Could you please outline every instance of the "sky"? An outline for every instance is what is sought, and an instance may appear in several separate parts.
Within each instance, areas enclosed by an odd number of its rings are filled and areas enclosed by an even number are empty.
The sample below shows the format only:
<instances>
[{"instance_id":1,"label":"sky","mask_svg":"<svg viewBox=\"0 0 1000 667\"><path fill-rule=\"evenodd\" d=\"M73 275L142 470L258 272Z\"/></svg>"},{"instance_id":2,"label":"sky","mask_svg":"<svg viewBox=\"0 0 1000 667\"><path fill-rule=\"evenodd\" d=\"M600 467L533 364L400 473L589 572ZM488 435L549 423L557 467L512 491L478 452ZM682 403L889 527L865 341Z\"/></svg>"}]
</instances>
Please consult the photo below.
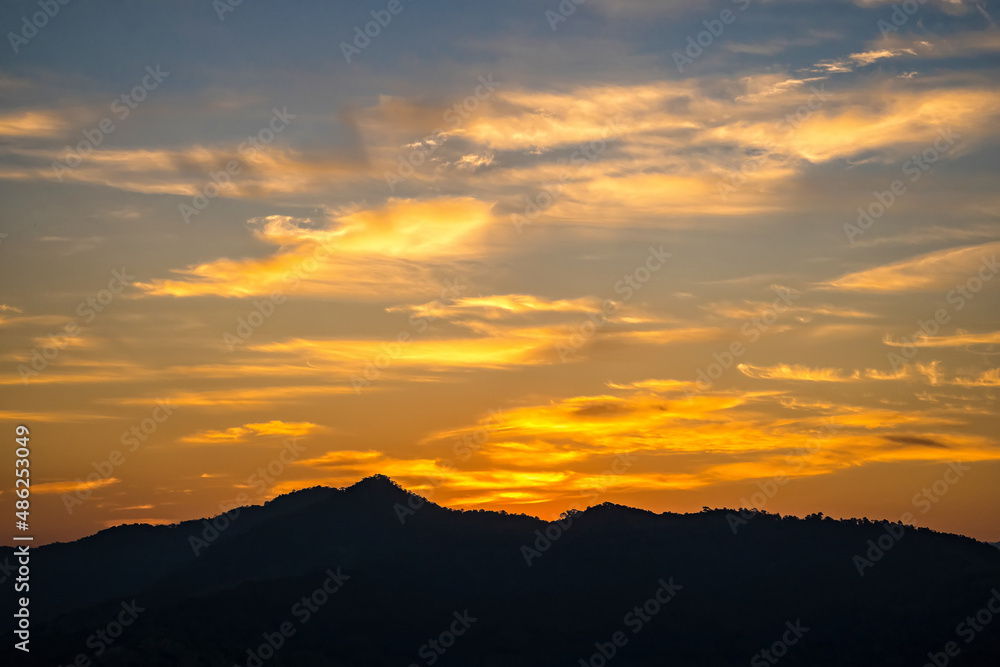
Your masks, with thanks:
<instances>
[{"instance_id":1,"label":"sky","mask_svg":"<svg viewBox=\"0 0 1000 667\"><path fill-rule=\"evenodd\" d=\"M893 520L1000 541L999 357L1000 147L1000 3L962 0L722 0L717 2L610 0L472 3L419 0L345 2L16 0L0 7L0 293L0 418L11 445L4 457L4 505L13 505L15 426L31 430L31 529L38 542L74 540L112 525L196 519L315 485L342 487L380 473L441 505L525 513L546 518L606 501L676 513L718 507Z\"/></svg>"}]
</instances>

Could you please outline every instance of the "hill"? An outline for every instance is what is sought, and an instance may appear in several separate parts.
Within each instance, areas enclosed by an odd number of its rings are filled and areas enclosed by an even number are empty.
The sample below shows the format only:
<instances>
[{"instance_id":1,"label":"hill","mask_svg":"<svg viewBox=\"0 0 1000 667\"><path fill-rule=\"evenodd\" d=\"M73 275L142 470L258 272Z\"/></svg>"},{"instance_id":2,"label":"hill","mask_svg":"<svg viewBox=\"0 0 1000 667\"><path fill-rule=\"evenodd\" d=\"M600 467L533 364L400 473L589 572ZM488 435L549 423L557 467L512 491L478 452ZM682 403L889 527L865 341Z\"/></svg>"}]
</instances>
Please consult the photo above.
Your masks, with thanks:
<instances>
[{"instance_id":1,"label":"hill","mask_svg":"<svg viewBox=\"0 0 1000 667\"><path fill-rule=\"evenodd\" d=\"M376 476L344 489L309 488L221 517L167 526L122 526L70 543L48 545L32 551L32 656L39 664L70 665L80 654L106 665L369 665L682 665L832 665L922 665L952 647L957 665L996 665L1000 656L1000 620L987 607L1000 608L1000 552L977 540L884 522L785 517L760 513L735 522L736 510L712 510L694 514L655 513L606 503L549 523L524 515L446 509L408 493L386 477ZM13 644L6 613L4 651Z\"/></svg>"}]
</instances>

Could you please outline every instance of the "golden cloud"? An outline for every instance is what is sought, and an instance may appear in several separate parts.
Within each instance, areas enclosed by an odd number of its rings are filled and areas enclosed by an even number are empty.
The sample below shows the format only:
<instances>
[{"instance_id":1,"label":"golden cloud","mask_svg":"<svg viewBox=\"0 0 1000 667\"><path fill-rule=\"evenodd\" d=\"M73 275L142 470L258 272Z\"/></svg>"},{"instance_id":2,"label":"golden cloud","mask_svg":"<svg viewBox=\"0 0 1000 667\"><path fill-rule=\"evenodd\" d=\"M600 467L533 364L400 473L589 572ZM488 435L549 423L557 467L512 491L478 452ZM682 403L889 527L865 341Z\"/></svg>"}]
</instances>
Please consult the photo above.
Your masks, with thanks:
<instances>
[{"instance_id":1,"label":"golden cloud","mask_svg":"<svg viewBox=\"0 0 1000 667\"><path fill-rule=\"evenodd\" d=\"M897 292L941 290L951 289L972 279L989 280L996 274L996 253L1000 251L1000 241L979 245L936 251L905 260L849 274L822 284L824 288L844 291Z\"/></svg>"},{"instance_id":2,"label":"golden cloud","mask_svg":"<svg viewBox=\"0 0 1000 667\"><path fill-rule=\"evenodd\" d=\"M282 216L272 216L255 222L260 226L255 235L263 242L278 248L274 254L261 258L221 259L174 272L184 277L178 280L162 279L136 285L148 295L180 297L214 295L236 297L298 291L305 294L372 297L384 295L389 288L397 295L435 291L429 267L419 261L454 258L480 251L479 236L492 221L491 204L467 197L445 197L429 200L391 199L380 208L343 211L327 224L317 227L308 220L301 221Z\"/></svg>"},{"instance_id":3,"label":"golden cloud","mask_svg":"<svg viewBox=\"0 0 1000 667\"><path fill-rule=\"evenodd\" d=\"M0 114L0 136L9 137L49 137L57 135L69 127L69 123L63 114L54 110L34 109L26 109Z\"/></svg>"},{"instance_id":4,"label":"golden cloud","mask_svg":"<svg viewBox=\"0 0 1000 667\"><path fill-rule=\"evenodd\" d=\"M887 335L883 340L884 344L895 347L963 347L968 345L989 344L995 344L1000 343L1000 332L971 333L960 330L957 334L934 336L918 335L907 341L898 341Z\"/></svg>"},{"instance_id":5,"label":"golden cloud","mask_svg":"<svg viewBox=\"0 0 1000 667\"><path fill-rule=\"evenodd\" d=\"M246 389L232 388L197 392L179 391L170 395L171 404L181 406L225 408L269 407L278 402L296 400L308 396L323 396L352 393L353 389L346 385L298 385L294 386L274 386ZM120 405L156 406L161 397L129 397L101 401Z\"/></svg>"},{"instance_id":6,"label":"golden cloud","mask_svg":"<svg viewBox=\"0 0 1000 667\"><path fill-rule=\"evenodd\" d=\"M195 444L220 444L245 443L254 436L279 436L300 437L305 436L320 429L319 425L309 422L284 422L277 419L266 423L249 423L242 426L228 428L221 430L207 430L180 438L180 442Z\"/></svg>"},{"instance_id":7,"label":"golden cloud","mask_svg":"<svg viewBox=\"0 0 1000 667\"><path fill-rule=\"evenodd\" d=\"M99 489L108 486L119 483L119 479L112 477L91 481L71 481L51 482L39 484L33 484L31 488L33 494L53 494L72 493L78 491Z\"/></svg>"},{"instance_id":8,"label":"golden cloud","mask_svg":"<svg viewBox=\"0 0 1000 667\"><path fill-rule=\"evenodd\" d=\"M953 381L953 384L966 387L1000 387L1000 368L985 370L976 376L971 378L958 378Z\"/></svg>"},{"instance_id":9,"label":"golden cloud","mask_svg":"<svg viewBox=\"0 0 1000 667\"><path fill-rule=\"evenodd\" d=\"M631 383L610 383L611 387L631 392L624 395L575 396L543 404L490 412L475 425L433 433L420 442L421 457L408 459L376 451L334 451L296 464L322 472L326 477L284 482L275 493L320 483L350 484L360 476L382 473L446 505L499 507L560 501L639 490L690 489L724 483L782 475L796 477L828 474L852 466L881 462L909 461L1000 460L1000 451L993 440L981 436L939 432L938 427L960 425L956 420L928 413L800 401L791 406L783 393L707 391L684 399L680 394L688 383L669 379L653 379ZM477 443L460 457L455 442Z\"/></svg>"},{"instance_id":10,"label":"golden cloud","mask_svg":"<svg viewBox=\"0 0 1000 667\"><path fill-rule=\"evenodd\" d=\"M798 380L816 382L848 382L858 379L858 377L844 376L839 369L825 368L811 368L796 364L780 364L769 367L763 367L742 363L737 366L739 371L749 377L760 379Z\"/></svg>"},{"instance_id":11,"label":"golden cloud","mask_svg":"<svg viewBox=\"0 0 1000 667\"><path fill-rule=\"evenodd\" d=\"M508 294L482 297L457 298L448 304L437 301L419 305L387 308L388 312L407 311L421 317L452 317L464 313L473 313L480 314L489 319L497 319L510 315L546 313L558 313L575 312L580 313L597 312L601 307L601 301L593 297L570 299L550 300L527 294Z\"/></svg>"}]
</instances>

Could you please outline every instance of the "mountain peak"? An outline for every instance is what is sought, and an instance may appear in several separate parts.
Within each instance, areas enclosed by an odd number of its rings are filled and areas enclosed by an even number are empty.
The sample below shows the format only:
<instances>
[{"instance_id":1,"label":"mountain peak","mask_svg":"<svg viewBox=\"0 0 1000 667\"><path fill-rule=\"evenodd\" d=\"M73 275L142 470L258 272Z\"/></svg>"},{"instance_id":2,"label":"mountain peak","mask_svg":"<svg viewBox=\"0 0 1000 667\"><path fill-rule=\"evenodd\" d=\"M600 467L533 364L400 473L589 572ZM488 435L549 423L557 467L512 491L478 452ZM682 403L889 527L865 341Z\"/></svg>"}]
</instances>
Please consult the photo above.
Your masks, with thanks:
<instances>
[{"instance_id":1,"label":"mountain peak","mask_svg":"<svg viewBox=\"0 0 1000 667\"><path fill-rule=\"evenodd\" d=\"M400 485L384 474L376 474L363 478L347 488L365 487L376 488L388 488L403 489Z\"/></svg>"},{"instance_id":2,"label":"mountain peak","mask_svg":"<svg viewBox=\"0 0 1000 667\"><path fill-rule=\"evenodd\" d=\"M343 488L344 492L353 496L358 496L369 498L389 499L395 501L407 497L411 494L388 476L381 474L376 474L364 478L350 486Z\"/></svg>"}]
</instances>

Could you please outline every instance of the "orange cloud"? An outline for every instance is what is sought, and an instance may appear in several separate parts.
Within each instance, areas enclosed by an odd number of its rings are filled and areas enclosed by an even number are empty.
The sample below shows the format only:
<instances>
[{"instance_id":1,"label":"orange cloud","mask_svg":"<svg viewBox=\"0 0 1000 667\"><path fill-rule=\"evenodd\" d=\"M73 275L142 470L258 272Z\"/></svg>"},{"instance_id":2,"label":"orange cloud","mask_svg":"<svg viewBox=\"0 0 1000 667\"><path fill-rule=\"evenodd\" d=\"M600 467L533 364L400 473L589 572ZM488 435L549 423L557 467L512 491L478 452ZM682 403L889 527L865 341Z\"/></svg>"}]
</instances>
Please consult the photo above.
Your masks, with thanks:
<instances>
[{"instance_id":1,"label":"orange cloud","mask_svg":"<svg viewBox=\"0 0 1000 667\"><path fill-rule=\"evenodd\" d=\"M491 320L514 314L562 313L569 312L585 313L599 311L602 301L593 297L574 299L549 300L528 294L509 294L483 297L469 297L459 298L447 305L439 301L421 305L388 308L388 312L408 311L422 317L451 317L464 312L481 314Z\"/></svg>"},{"instance_id":2,"label":"orange cloud","mask_svg":"<svg viewBox=\"0 0 1000 667\"><path fill-rule=\"evenodd\" d=\"M340 339L313 340L295 339L255 346L251 349L270 353L291 354L307 357L315 364L330 363L336 370L361 372L365 364L384 357L392 367L453 368L477 367L482 368L497 368L505 366L552 363L555 358L554 348L555 332L545 329L507 330L504 336L450 339L422 339L415 336L411 342L397 343L378 340ZM392 356L388 357L387 349L394 351ZM562 332L563 338L569 335Z\"/></svg>"},{"instance_id":3,"label":"orange cloud","mask_svg":"<svg viewBox=\"0 0 1000 667\"><path fill-rule=\"evenodd\" d=\"M962 422L918 410L906 411L799 401L792 405L783 394L772 392L707 392L683 399L684 382L662 379L609 386L636 390L624 395L578 396L491 413L475 425L433 433L420 442L421 456L410 459L375 451L334 451L297 463L324 476L280 483L277 493L320 483L346 485L361 476L382 473L445 504L455 506L541 504L637 490L691 489L735 481L782 475L790 477L816 476L875 462L916 461L942 462L1000 459L995 441L981 436L939 432L941 426L954 427ZM458 457L452 447L456 439L486 432L488 437L462 440L477 443L470 457Z\"/></svg>"},{"instance_id":4,"label":"orange cloud","mask_svg":"<svg viewBox=\"0 0 1000 667\"><path fill-rule=\"evenodd\" d=\"M1000 368L985 370L972 378L958 378L954 380L953 384L968 387L1000 387Z\"/></svg>"},{"instance_id":5,"label":"orange cloud","mask_svg":"<svg viewBox=\"0 0 1000 667\"><path fill-rule=\"evenodd\" d=\"M984 279L980 274L992 276L996 274L996 268L988 269L996 266L996 253L1000 251L1000 241L981 245L932 252L909 259L845 275L823 284L824 288L848 291L895 292L947 290L978 276L980 280ZM983 274L984 269L991 271Z\"/></svg>"},{"instance_id":6,"label":"orange cloud","mask_svg":"<svg viewBox=\"0 0 1000 667\"><path fill-rule=\"evenodd\" d=\"M972 333L961 331L953 335L931 336L919 335L908 341L897 341L887 335L883 340L884 344L895 347L963 347L968 345L989 344L995 344L1000 343L1000 332Z\"/></svg>"},{"instance_id":7,"label":"orange cloud","mask_svg":"<svg viewBox=\"0 0 1000 667\"><path fill-rule=\"evenodd\" d=\"M227 389L196 392L177 392L170 395L171 404L182 406L224 408L268 407L278 402L296 400L308 396L320 396L353 393L353 388L345 385L297 385L287 386L264 387L249 389ZM131 405L152 406L157 405L161 397L128 397L101 401L120 405Z\"/></svg>"},{"instance_id":8,"label":"orange cloud","mask_svg":"<svg viewBox=\"0 0 1000 667\"><path fill-rule=\"evenodd\" d=\"M757 366L750 364L739 364L738 369L745 375L752 378L770 380L787 380L817 382L855 382L863 380L896 380L910 377L909 367L904 367L894 372L884 372L876 369L854 370L848 376L841 369L827 368L813 368L797 364L779 364L772 366Z\"/></svg>"},{"instance_id":9,"label":"orange cloud","mask_svg":"<svg viewBox=\"0 0 1000 667\"><path fill-rule=\"evenodd\" d=\"M237 427L232 427L222 430L209 430L200 432L180 438L180 442L196 444L218 444L245 443L253 436L283 436L296 437L305 436L321 428L316 424L309 422L284 422L277 419L266 423L252 423Z\"/></svg>"},{"instance_id":10,"label":"orange cloud","mask_svg":"<svg viewBox=\"0 0 1000 667\"><path fill-rule=\"evenodd\" d=\"M251 346L250 350L275 355L293 355L307 360L314 366L343 373L361 373L367 365L381 359L385 368L419 368L429 370L475 368L496 368L558 363L565 355L565 360L577 359L580 355L562 354L574 344L575 327L581 323L527 327L504 326L477 321L464 321L456 323L472 332L473 336L446 338L407 332L408 338L402 342L371 339L293 339ZM596 332L592 340L619 341L656 345L705 340L719 335L720 330L709 328L675 328L643 330L615 324ZM578 346L571 349L577 352L586 348Z\"/></svg>"},{"instance_id":11,"label":"orange cloud","mask_svg":"<svg viewBox=\"0 0 1000 667\"><path fill-rule=\"evenodd\" d=\"M50 412L33 412L0 410L0 420L5 420L13 422L24 422L69 423L98 420L111 419L110 415L96 414L91 412L83 413L75 413L61 410L57 410Z\"/></svg>"},{"instance_id":12,"label":"orange cloud","mask_svg":"<svg viewBox=\"0 0 1000 667\"><path fill-rule=\"evenodd\" d=\"M53 110L27 109L0 114L0 136L11 137L48 137L57 135L66 129L69 125L65 117L58 112Z\"/></svg>"},{"instance_id":13,"label":"orange cloud","mask_svg":"<svg viewBox=\"0 0 1000 667\"><path fill-rule=\"evenodd\" d=\"M691 381L684 381L669 379L650 379L646 380L623 384L615 383L608 383L609 388L624 390L649 390L655 393L665 393L672 392L693 391L698 389L698 383Z\"/></svg>"},{"instance_id":14,"label":"orange cloud","mask_svg":"<svg viewBox=\"0 0 1000 667\"><path fill-rule=\"evenodd\" d=\"M51 482L32 485L31 490L33 494L54 494L71 493L77 491L97 489L119 483L119 479L112 477L111 477L90 482L86 481L73 481Z\"/></svg>"},{"instance_id":15,"label":"orange cloud","mask_svg":"<svg viewBox=\"0 0 1000 667\"><path fill-rule=\"evenodd\" d=\"M278 249L274 254L261 258L221 259L174 272L184 277L178 280L160 279L136 285L148 295L177 297L216 295L235 297L281 293L297 290L304 294L337 295L342 297L381 296L391 289L394 295L434 292L429 268L414 260L442 260L475 253L481 250L479 235L492 223L491 204L467 197L441 198L429 200L392 199L377 209L359 209L343 212L325 225L316 228L309 220L300 221L281 215L253 221L259 227L254 234L259 240Z\"/></svg>"},{"instance_id":16,"label":"orange cloud","mask_svg":"<svg viewBox=\"0 0 1000 667\"><path fill-rule=\"evenodd\" d=\"M316 458L303 460L298 462L299 465L303 465L320 468L327 467L338 467L365 462L380 458L385 455L381 452L370 450L365 451L347 450L337 450L328 452L321 456Z\"/></svg>"},{"instance_id":17,"label":"orange cloud","mask_svg":"<svg viewBox=\"0 0 1000 667\"><path fill-rule=\"evenodd\" d=\"M772 379L795 380L818 382L849 382L856 378L843 376L839 370L830 368L812 368L795 364L780 364L769 367L762 367L749 364L739 364L738 369L746 376L759 379Z\"/></svg>"}]
</instances>

